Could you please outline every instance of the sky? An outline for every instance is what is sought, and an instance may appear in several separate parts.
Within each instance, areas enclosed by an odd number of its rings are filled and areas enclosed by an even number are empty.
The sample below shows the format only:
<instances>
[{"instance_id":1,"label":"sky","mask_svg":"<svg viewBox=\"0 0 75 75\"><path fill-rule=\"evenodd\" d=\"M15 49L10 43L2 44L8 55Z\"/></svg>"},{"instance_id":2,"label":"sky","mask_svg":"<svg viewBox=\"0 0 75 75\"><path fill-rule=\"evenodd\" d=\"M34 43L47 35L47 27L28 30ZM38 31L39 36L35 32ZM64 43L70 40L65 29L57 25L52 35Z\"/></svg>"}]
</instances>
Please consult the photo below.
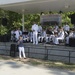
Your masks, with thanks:
<instances>
[{"instance_id":1,"label":"sky","mask_svg":"<svg viewBox=\"0 0 75 75\"><path fill-rule=\"evenodd\" d=\"M32 1L30 0L0 0L0 4L5 4L18 2L28 1Z\"/></svg>"}]
</instances>

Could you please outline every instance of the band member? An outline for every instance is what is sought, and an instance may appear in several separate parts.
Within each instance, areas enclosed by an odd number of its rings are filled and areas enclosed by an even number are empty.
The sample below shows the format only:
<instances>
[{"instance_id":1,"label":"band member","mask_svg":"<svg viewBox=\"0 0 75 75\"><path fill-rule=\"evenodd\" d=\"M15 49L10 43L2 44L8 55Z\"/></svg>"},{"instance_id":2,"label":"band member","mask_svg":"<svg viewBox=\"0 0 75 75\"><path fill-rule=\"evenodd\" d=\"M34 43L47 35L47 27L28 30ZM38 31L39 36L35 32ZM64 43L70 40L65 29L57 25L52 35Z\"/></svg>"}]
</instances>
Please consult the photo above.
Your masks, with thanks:
<instances>
[{"instance_id":1,"label":"band member","mask_svg":"<svg viewBox=\"0 0 75 75\"><path fill-rule=\"evenodd\" d=\"M16 41L15 35L15 31L14 28L11 32L11 40L12 42Z\"/></svg>"},{"instance_id":2,"label":"band member","mask_svg":"<svg viewBox=\"0 0 75 75\"><path fill-rule=\"evenodd\" d=\"M54 43L55 44L59 44L59 40L64 40L65 35L64 32L63 28L61 28L63 27L59 28L59 32L58 33L54 38L53 44Z\"/></svg>"},{"instance_id":3,"label":"band member","mask_svg":"<svg viewBox=\"0 0 75 75\"><path fill-rule=\"evenodd\" d=\"M65 41L66 45L69 45L69 39L71 38L75 38L75 30L70 30L69 34L66 38L66 43Z\"/></svg>"},{"instance_id":4,"label":"band member","mask_svg":"<svg viewBox=\"0 0 75 75\"><path fill-rule=\"evenodd\" d=\"M23 42L29 42L29 32L25 27L25 29L22 34L23 34Z\"/></svg>"},{"instance_id":5,"label":"band member","mask_svg":"<svg viewBox=\"0 0 75 75\"><path fill-rule=\"evenodd\" d=\"M51 27L49 27L46 31L46 35L47 33L46 38L46 43L50 43L52 41L53 31Z\"/></svg>"},{"instance_id":6,"label":"band member","mask_svg":"<svg viewBox=\"0 0 75 75\"><path fill-rule=\"evenodd\" d=\"M31 30L32 28L33 34L33 44L37 44L36 45L38 44L38 32L39 28L37 24L34 22L34 25L33 23Z\"/></svg>"},{"instance_id":7,"label":"band member","mask_svg":"<svg viewBox=\"0 0 75 75\"><path fill-rule=\"evenodd\" d=\"M18 41L20 36L21 34L22 36L22 32L19 27L17 30L16 28L15 35L16 41Z\"/></svg>"},{"instance_id":8,"label":"band member","mask_svg":"<svg viewBox=\"0 0 75 75\"><path fill-rule=\"evenodd\" d=\"M42 29L42 31L41 35L38 36L38 41L41 42L45 42L46 38L46 30L44 29Z\"/></svg>"},{"instance_id":9,"label":"band member","mask_svg":"<svg viewBox=\"0 0 75 75\"><path fill-rule=\"evenodd\" d=\"M67 24L69 23L65 23L65 25L63 27L64 31L69 32L70 28L71 27Z\"/></svg>"}]
</instances>

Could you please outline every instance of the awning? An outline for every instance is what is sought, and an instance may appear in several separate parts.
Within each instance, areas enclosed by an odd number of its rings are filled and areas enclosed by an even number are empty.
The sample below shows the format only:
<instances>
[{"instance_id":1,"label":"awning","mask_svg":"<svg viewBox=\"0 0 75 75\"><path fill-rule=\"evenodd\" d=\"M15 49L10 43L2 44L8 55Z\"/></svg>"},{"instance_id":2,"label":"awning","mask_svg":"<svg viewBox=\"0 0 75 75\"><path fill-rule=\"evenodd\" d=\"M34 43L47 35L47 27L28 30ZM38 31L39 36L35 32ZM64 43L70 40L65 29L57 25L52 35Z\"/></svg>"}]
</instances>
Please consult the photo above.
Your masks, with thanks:
<instances>
[{"instance_id":1,"label":"awning","mask_svg":"<svg viewBox=\"0 0 75 75\"><path fill-rule=\"evenodd\" d=\"M24 14L33 13L38 13L50 11L54 11L58 12L61 11L66 12L71 11L75 11L75 0L27 0L29 1L25 1L13 3L4 4L0 4L0 8L7 10L13 11L19 13L26 13Z\"/></svg>"}]
</instances>

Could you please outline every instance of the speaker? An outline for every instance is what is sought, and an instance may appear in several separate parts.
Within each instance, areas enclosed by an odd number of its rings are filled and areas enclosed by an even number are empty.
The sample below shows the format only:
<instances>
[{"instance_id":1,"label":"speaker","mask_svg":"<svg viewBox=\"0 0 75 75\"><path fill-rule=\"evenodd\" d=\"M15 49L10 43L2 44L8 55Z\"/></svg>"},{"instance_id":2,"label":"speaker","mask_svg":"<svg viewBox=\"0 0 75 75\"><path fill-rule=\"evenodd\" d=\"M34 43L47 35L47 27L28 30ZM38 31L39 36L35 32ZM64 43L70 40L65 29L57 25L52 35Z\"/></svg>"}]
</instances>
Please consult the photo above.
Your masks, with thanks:
<instances>
[{"instance_id":1,"label":"speaker","mask_svg":"<svg viewBox=\"0 0 75 75\"><path fill-rule=\"evenodd\" d=\"M2 25L5 26L7 25L7 18L2 18Z\"/></svg>"},{"instance_id":2,"label":"speaker","mask_svg":"<svg viewBox=\"0 0 75 75\"><path fill-rule=\"evenodd\" d=\"M69 46L74 47L75 47L75 38L69 38Z\"/></svg>"},{"instance_id":3,"label":"speaker","mask_svg":"<svg viewBox=\"0 0 75 75\"><path fill-rule=\"evenodd\" d=\"M71 23L74 24L75 24L75 14L72 14L71 17Z\"/></svg>"},{"instance_id":4,"label":"speaker","mask_svg":"<svg viewBox=\"0 0 75 75\"><path fill-rule=\"evenodd\" d=\"M12 57L16 57L16 44L11 44L10 47L10 56Z\"/></svg>"}]
</instances>

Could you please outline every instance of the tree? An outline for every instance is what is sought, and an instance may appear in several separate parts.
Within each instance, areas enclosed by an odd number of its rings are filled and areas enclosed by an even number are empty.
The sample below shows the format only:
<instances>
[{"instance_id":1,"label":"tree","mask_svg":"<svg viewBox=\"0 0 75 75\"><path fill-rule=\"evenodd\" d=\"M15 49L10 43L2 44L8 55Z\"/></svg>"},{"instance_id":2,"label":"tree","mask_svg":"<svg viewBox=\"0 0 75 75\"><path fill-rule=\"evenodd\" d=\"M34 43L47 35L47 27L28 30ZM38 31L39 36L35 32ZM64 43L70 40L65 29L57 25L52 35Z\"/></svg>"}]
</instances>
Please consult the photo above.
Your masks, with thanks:
<instances>
[{"instance_id":1,"label":"tree","mask_svg":"<svg viewBox=\"0 0 75 75\"><path fill-rule=\"evenodd\" d=\"M7 11L0 9L0 28L1 32L0 30L0 35L3 35L10 32L11 30L15 28L22 27L22 14L19 14L11 11ZM40 23L40 15L42 14L38 13L36 14L26 14L25 17L25 24L24 22L25 28L28 28L26 29L30 30L32 25L34 21L38 23L39 25ZM72 12L65 12L61 14L62 18L62 24L64 25L65 22L68 22L71 28L73 25L71 23L71 18L69 17L70 15L75 13L74 11ZM7 26L2 26L2 17L6 17L8 21L7 22ZM54 14L58 12L53 12L51 13L47 12L47 13L43 12L45 13L43 14Z\"/></svg>"}]
</instances>

